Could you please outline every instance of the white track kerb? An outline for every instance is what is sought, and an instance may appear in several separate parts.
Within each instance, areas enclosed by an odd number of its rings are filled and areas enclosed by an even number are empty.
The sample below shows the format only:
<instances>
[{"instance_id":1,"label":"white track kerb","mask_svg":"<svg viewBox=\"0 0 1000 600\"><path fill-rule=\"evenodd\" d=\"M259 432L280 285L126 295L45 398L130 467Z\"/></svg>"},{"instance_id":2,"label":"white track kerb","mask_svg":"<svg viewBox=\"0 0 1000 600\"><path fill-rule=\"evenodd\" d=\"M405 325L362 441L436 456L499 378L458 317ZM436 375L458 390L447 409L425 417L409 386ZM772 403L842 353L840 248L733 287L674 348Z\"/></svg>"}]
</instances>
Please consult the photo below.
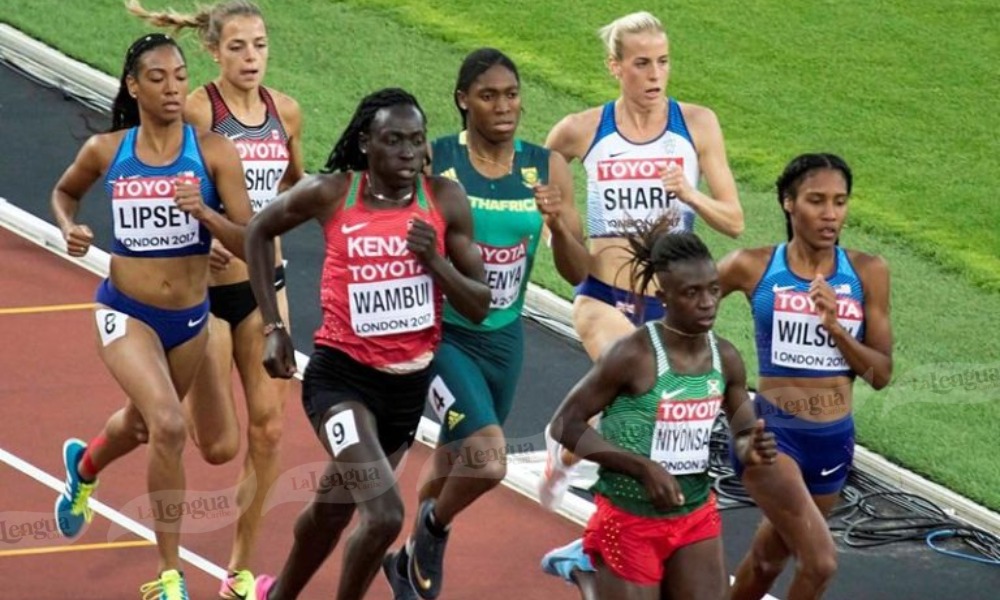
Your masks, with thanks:
<instances>
[{"instance_id":1,"label":"white track kerb","mask_svg":"<svg viewBox=\"0 0 1000 600\"><path fill-rule=\"evenodd\" d=\"M118 81L110 76L72 59L4 24L0 24L0 59L12 63L76 96L88 99L93 106L109 111L113 97L117 93ZM1000 516L966 498L909 471L858 445L855 458L855 467L906 491L923 496L971 524L989 531L1000 531ZM92 247L84 259L71 259L65 252L65 246L58 228L0 198L0 225L101 276L107 276L109 261L108 253ZM571 306L569 302L542 288L529 283L525 312L543 316L548 326L567 337L578 339L571 325ZM537 501L537 485L544 466L545 451L538 451L509 462L505 485ZM585 524L594 510L592 503L568 493L559 513L579 524ZM437 443L439 425L424 417L418 430L417 439L431 447ZM224 570L193 554L184 558L213 575L223 576ZM308 362L307 356L297 351L296 356L300 375ZM14 466L8 459L33 467L0 449L0 459ZM50 487L53 482L45 480L40 471L36 474L24 471ZM96 511L102 514L106 506L92 501ZM62 489L62 483L55 479L57 491ZM132 527L126 526L140 535L144 535Z\"/></svg>"}]
</instances>

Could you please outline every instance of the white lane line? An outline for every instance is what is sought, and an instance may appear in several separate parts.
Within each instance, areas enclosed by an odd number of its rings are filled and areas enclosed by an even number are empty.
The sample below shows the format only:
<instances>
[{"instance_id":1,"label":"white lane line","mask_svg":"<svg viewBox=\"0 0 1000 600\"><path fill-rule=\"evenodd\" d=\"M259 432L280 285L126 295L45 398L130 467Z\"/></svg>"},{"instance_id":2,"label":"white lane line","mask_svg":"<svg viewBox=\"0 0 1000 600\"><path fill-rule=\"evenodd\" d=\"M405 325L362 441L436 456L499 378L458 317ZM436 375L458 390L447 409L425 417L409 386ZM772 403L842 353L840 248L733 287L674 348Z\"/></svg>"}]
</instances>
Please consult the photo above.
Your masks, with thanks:
<instances>
[{"instance_id":1,"label":"white lane line","mask_svg":"<svg viewBox=\"0 0 1000 600\"><path fill-rule=\"evenodd\" d=\"M0 460L60 494L64 488L64 482L17 456L0 447ZM93 510L116 524L155 544L155 534L151 529L130 518L98 500L91 498L90 505ZM226 570L198 554L182 547L180 547L180 558L217 579L222 580L227 574Z\"/></svg>"}]
</instances>

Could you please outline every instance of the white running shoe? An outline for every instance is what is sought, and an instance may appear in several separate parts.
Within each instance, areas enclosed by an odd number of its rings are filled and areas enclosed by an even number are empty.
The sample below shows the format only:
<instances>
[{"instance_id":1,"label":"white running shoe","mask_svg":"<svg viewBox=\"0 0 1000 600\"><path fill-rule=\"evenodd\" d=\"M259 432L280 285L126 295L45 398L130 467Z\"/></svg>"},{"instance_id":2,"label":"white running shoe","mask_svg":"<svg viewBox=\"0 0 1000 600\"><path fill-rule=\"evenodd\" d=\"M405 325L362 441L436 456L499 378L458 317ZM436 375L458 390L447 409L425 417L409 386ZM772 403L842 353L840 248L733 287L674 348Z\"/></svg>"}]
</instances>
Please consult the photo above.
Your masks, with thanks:
<instances>
[{"instance_id":1,"label":"white running shoe","mask_svg":"<svg viewBox=\"0 0 1000 600\"><path fill-rule=\"evenodd\" d=\"M563 446L554 439L550 434L549 426L546 426L544 433L547 454L544 472L539 484L539 502L546 509L554 512L559 508L570 485L573 472L576 465L568 466L562 461Z\"/></svg>"}]
</instances>

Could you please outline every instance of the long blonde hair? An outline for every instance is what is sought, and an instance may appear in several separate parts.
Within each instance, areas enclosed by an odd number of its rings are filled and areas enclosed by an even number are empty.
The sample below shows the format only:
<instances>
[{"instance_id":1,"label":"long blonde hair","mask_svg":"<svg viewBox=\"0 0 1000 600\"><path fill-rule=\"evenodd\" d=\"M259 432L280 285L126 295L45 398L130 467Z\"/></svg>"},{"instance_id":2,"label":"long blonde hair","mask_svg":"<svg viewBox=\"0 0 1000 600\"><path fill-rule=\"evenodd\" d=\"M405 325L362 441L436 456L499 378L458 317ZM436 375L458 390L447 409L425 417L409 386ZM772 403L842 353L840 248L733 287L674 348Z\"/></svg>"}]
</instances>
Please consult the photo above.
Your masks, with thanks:
<instances>
[{"instance_id":1,"label":"long blonde hair","mask_svg":"<svg viewBox=\"0 0 1000 600\"><path fill-rule=\"evenodd\" d=\"M198 6L196 13L180 13L172 9L151 12L142 7L139 0L126 0L126 8L130 13L158 27L172 29L175 33L186 28L195 29L204 47L210 51L218 48L223 27L230 18L238 16L255 16L264 19L259 7L248 0L231 0L208 6Z\"/></svg>"}]
</instances>

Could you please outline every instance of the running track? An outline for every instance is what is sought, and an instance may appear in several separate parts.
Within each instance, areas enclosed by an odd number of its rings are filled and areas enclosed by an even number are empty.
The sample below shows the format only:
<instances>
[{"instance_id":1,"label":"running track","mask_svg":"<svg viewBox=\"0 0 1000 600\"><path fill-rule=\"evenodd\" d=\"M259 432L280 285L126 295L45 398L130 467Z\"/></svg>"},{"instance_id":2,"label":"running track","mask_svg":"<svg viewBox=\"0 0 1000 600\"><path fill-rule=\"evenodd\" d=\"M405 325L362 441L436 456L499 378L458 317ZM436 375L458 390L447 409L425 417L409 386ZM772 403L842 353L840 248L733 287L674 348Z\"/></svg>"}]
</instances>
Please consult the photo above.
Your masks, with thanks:
<instances>
[{"instance_id":1,"label":"running track","mask_svg":"<svg viewBox=\"0 0 1000 600\"><path fill-rule=\"evenodd\" d=\"M137 598L139 584L152 578L156 551L141 535L142 525L123 526L122 513L148 523L149 508L139 508L146 487L143 449L110 466L95 497L106 505L83 537L71 545L51 535L51 506L63 475L59 449L67 436L91 437L123 399L120 391L97 357L88 306L99 278L76 264L0 228L0 325L5 343L0 348L0 393L6 413L0 427L0 598ZM448 557L445 599L525 597L552 600L577 597L572 589L541 573L536 565L543 552L580 534L578 525L540 510L534 502L506 488L499 488L458 518ZM0 194L47 221L47 193L87 132L79 115L87 114L97 128L104 125L102 118L6 70L0 68L0 140L45 140L31 150L32 160L9 146L0 153ZM994 598L1000 583L1000 570L940 557L915 544L874 551L841 549L841 571L827 598ZM231 497L238 466L206 466L189 444L187 455L189 499L199 499L209 514L189 521L192 531L181 538L185 547L199 556L185 567L193 598L213 597L232 536ZM321 467L324 455L301 412L297 381L288 399L282 485L274 494L276 503L266 515L254 567L271 573L279 568L291 544L291 524L308 495L309 472ZM537 326L529 324L527 357L520 395L511 423L511 436L538 445L538 434L549 414L588 362L580 349ZM290 295L298 349L308 351L308 336L318 319L314 300L318 261L314 251L318 232L307 230L285 241L292 261ZM724 512L726 555L731 566L745 550L759 513L749 509ZM429 450L418 444L400 474L409 519L414 510L415 482ZM332 598L340 557L339 551L324 567L302 598ZM93 192L83 207L100 240L107 235L105 204ZM389 598L388 589L379 575L368 597Z\"/></svg>"}]
</instances>

